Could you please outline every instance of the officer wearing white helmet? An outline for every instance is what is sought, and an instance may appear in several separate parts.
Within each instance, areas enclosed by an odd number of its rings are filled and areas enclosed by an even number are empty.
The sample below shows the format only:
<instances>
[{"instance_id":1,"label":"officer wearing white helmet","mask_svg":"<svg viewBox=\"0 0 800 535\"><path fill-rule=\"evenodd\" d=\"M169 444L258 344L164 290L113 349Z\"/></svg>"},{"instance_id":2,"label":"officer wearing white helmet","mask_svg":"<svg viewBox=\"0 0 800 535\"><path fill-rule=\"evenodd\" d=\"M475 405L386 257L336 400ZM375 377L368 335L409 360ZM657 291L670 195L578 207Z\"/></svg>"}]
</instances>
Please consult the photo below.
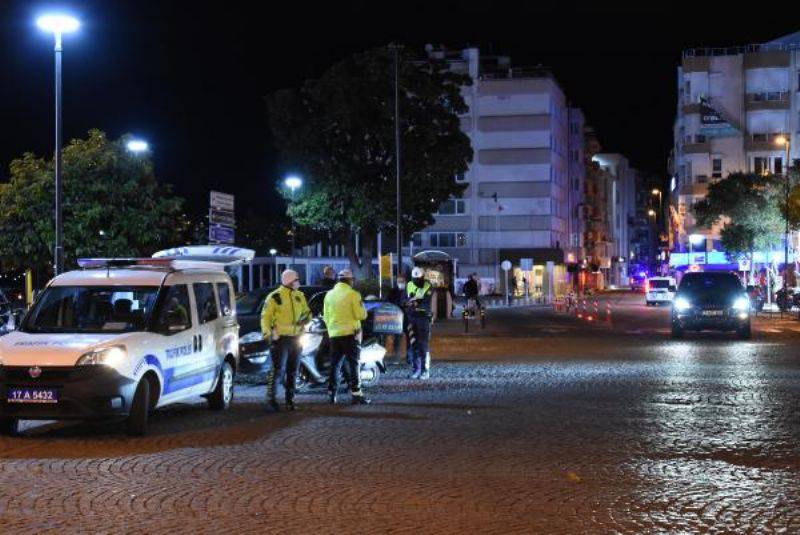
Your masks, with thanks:
<instances>
[{"instance_id":1,"label":"officer wearing white helmet","mask_svg":"<svg viewBox=\"0 0 800 535\"><path fill-rule=\"evenodd\" d=\"M353 404L369 404L370 400L361 392L359 362L359 343L357 338L361 330L361 322L368 317L360 293L352 288L354 278L351 270L345 269L338 273L338 282L324 297L323 316L330 341L331 364L328 388L331 404L336 404L342 362L346 366L345 375L348 380Z\"/></svg>"},{"instance_id":2,"label":"officer wearing white helmet","mask_svg":"<svg viewBox=\"0 0 800 535\"><path fill-rule=\"evenodd\" d=\"M429 373L426 361L431 330L432 314L432 300L433 290L431 285L424 277L424 271L420 266L412 269L412 280L408 283L406 288L408 299L406 307L408 316L409 339L412 340L412 359L413 371L408 378L415 379L429 379Z\"/></svg>"},{"instance_id":3,"label":"officer wearing white helmet","mask_svg":"<svg viewBox=\"0 0 800 535\"><path fill-rule=\"evenodd\" d=\"M297 271L286 269L281 276L281 286L268 295L262 310L261 325L263 336L272 341L271 345L272 367L267 376L268 403L276 411L280 410L276 397L276 383L284 378L286 406L288 410L295 410L294 398L297 374L301 349L300 337L303 333L303 327L311 318L311 313L303 293L299 291L300 281Z\"/></svg>"}]
</instances>

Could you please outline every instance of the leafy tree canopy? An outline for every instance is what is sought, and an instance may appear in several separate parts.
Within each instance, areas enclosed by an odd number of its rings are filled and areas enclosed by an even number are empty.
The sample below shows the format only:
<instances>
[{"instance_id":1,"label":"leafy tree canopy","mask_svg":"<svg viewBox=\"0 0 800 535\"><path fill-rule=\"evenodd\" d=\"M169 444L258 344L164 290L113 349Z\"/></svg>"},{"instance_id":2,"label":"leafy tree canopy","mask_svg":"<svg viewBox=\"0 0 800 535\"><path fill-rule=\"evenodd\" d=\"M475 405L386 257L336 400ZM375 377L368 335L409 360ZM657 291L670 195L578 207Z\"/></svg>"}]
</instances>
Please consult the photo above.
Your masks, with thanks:
<instances>
[{"instance_id":1,"label":"leafy tree canopy","mask_svg":"<svg viewBox=\"0 0 800 535\"><path fill-rule=\"evenodd\" d=\"M63 204L65 267L71 268L78 257L97 256L136 256L149 255L159 248L174 246L184 241L189 229L189 221L183 213L183 200L172 194L170 186L156 180L151 161L145 156L132 154L125 149L126 137L110 142L100 130L90 130L87 138L73 140L63 149ZM52 267L55 229L53 216L54 196L54 163L26 152L10 164L10 180L0 185L0 260L8 267L31 267L44 274Z\"/></svg>"},{"instance_id":2,"label":"leafy tree canopy","mask_svg":"<svg viewBox=\"0 0 800 535\"><path fill-rule=\"evenodd\" d=\"M360 258L371 258L373 240L380 229L393 227L395 219L395 174L394 71L393 52L387 48L378 48L346 59L328 69L320 79L307 81L300 90L283 90L270 95L267 100L272 135L286 166L301 173L306 181L291 210L299 223L320 232L333 234L344 242L354 269L368 270L369 263L362 264ZM461 93L462 87L471 83L470 77L450 71L446 63L439 60L418 60L402 52L400 72L402 225L405 236L432 223L434 213L442 202L461 193L464 188L453 177L466 171L473 154L469 138L461 131L459 116L468 109ZM356 251L353 238L355 231L361 234L362 251Z\"/></svg>"},{"instance_id":3,"label":"leafy tree canopy","mask_svg":"<svg viewBox=\"0 0 800 535\"><path fill-rule=\"evenodd\" d=\"M736 172L731 174L724 179L709 185L707 196L692 207L699 225L710 227L719 223L724 223L720 236L723 246L730 255L737 256L771 248L780 242L784 229L785 186L781 178L775 176Z\"/></svg>"}]
</instances>

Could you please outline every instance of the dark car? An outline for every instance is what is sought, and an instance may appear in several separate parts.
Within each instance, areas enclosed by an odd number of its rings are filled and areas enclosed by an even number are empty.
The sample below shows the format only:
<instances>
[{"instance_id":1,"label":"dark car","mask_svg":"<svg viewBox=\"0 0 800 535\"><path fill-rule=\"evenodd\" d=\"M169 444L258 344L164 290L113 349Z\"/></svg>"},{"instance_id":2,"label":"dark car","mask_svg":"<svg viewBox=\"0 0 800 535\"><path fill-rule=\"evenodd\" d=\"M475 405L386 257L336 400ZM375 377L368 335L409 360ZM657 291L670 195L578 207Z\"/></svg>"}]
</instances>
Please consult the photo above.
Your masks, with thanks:
<instances>
[{"instance_id":1,"label":"dark car","mask_svg":"<svg viewBox=\"0 0 800 535\"><path fill-rule=\"evenodd\" d=\"M751 334L750 314L751 302L738 277L734 273L714 272L694 272L685 274L681 281L674 300L672 311L672 336L679 339L685 331L715 330L720 331L734 331L742 338L749 338Z\"/></svg>"},{"instance_id":2,"label":"dark car","mask_svg":"<svg viewBox=\"0 0 800 535\"><path fill-rule=\"evenodd\" d=\"M269 356L269 342L263 338L260 325L261 312L266 298L276 287L258 289L238 295L236 301L237 317L240 328L240 338L239 342L240 364L241 370L247 374L264 370L268 366ZM300 289L304 294L310 305L313 297L318 294L323 293L328 290L320 286L301 286ZM312 307L312 311L316 316L318 312Z\"/></svg>"}]
</instances>

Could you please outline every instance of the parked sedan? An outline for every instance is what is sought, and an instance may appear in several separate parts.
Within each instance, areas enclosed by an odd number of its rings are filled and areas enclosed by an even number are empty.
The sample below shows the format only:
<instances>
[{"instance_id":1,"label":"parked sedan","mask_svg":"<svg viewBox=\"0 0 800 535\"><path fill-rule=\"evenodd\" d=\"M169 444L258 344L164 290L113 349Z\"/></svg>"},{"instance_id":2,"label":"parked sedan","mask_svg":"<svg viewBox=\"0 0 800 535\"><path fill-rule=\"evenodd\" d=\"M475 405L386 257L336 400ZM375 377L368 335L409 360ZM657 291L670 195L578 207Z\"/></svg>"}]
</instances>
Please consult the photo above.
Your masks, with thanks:
<instances>
[{"instance_id":1,"label":"parked sedan","mask_svg":"<svg viewBox=\"0 0 800 535\"><path fill-rule=\"evenodd\" d=\"M749 338L751 334L750 313L750 300L738 277L732 273L718 272L697 272L684 275L673 302L672 317L672 337L681 338L686 330L698 331L702 330L735 331L742 338Z\"/></svg>"},{"instance_id":2,"label":"parked sedan","mask_svg":"<svg viewBox=\"0 0 800 535\"><path fill-rule=\"evenodd\" d=\"M261 312L266 298L276 287L259 289L244 293L238 296L236 302L238 320L240 327L239 349L241 370L246 373L252 373L265 370L269 364L269 342L263 338L260 325ZM303 286L299 288L310 302L315 295L325 292L326 288L319 286Z\"/></svg>"}]
</instances>

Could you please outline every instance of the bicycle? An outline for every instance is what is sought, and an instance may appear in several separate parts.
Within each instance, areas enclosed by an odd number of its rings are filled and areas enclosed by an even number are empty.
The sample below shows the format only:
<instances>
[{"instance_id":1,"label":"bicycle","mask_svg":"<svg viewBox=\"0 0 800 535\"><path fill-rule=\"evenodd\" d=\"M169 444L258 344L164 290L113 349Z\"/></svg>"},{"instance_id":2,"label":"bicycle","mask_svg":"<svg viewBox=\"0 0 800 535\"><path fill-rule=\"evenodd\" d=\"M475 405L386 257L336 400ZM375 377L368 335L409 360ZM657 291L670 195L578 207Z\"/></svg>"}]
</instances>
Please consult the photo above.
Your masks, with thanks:
<instances>
[{"instance_id":1,"label":"bicycle","mask_svg":"<svg viewBox=\"0 0 800 535\"><path fill-rule=\"evenodd\" d=\"M463 310L464 330L465 333L469 332L469 322L471 318L479 317L481 330L485 328L486 315L484 307L478 305L477 299L473 297L468 297Z\"/></svg>"}]
</instances>

